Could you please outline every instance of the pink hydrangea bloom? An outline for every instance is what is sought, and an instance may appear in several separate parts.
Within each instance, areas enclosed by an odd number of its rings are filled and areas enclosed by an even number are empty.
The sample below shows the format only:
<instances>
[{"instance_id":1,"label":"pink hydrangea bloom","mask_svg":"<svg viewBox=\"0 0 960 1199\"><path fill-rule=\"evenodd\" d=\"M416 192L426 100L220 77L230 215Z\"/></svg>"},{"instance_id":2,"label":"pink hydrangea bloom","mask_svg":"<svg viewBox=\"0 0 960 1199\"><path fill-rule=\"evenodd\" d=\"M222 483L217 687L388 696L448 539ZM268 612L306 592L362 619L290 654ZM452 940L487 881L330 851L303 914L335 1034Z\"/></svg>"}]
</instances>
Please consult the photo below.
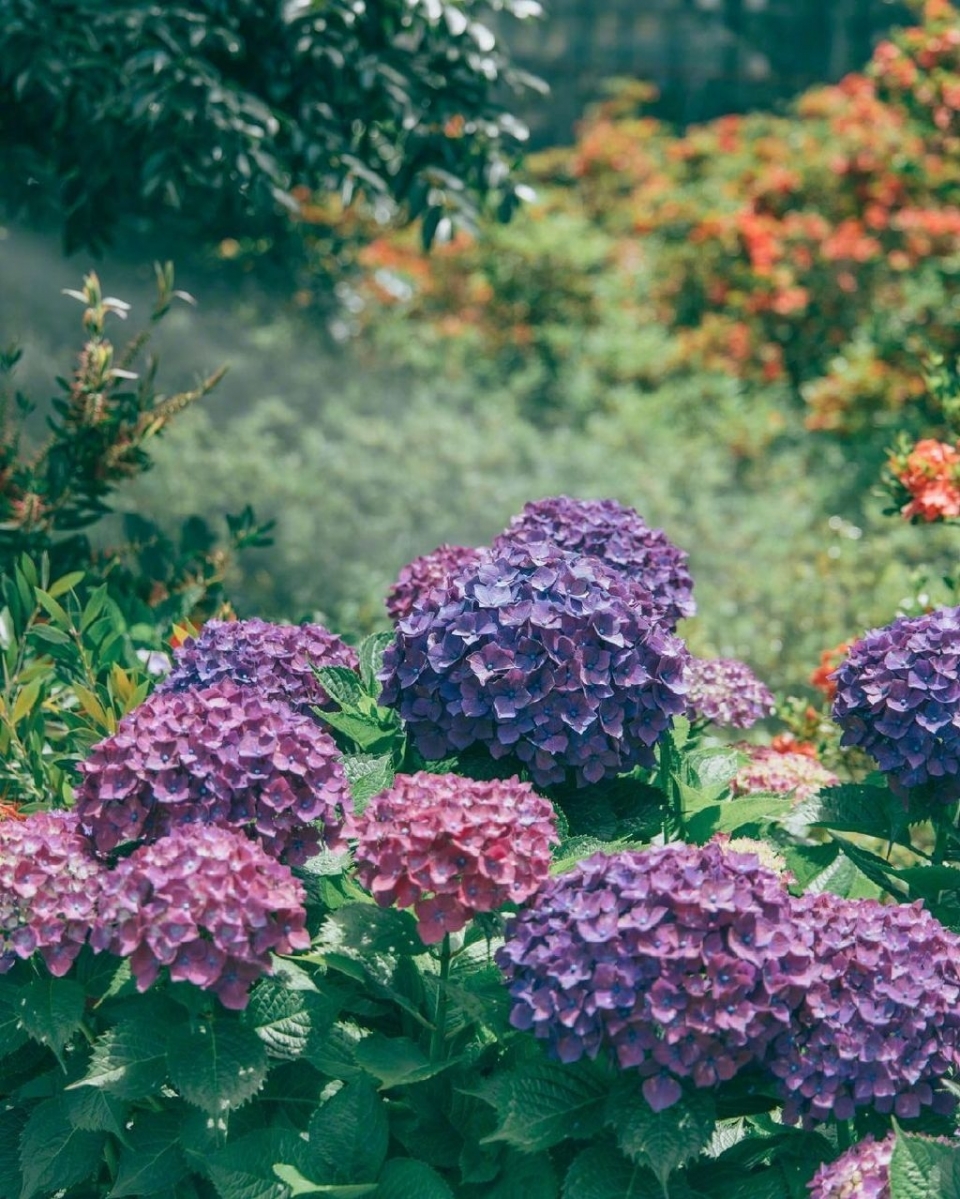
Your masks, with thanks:
<instances>
[{"instance_id":1,"label":"pink hydrangea bloom","mask_svg":"<svg viewBox=\"0 0 960 1199\"><path fill-rule=\"evenodd\" d=\"M798 802L811 798L823 788L840 784L838 776L807 754L796 752L783 752L771 746L744 746L737 746L750 754L750 761L740 769L733 781L732 788L735 796L763 792L786 793L793 791Z\"/></svg>"},{"instance_id":2,"label":"pink hydrangea bloom","mask_svg":"<svg viewBox=\"0 0 960 1199\"><path fill-rule=\"evenodd\" d=\"M421 939L427 944L440 942L446 933L460 931L476 912L488 912L508 902L520 902L532 895L549 874L550 846L557 841L552 804L518 779L480 781L449 775L423 773L398 778L391 789L376 797L357 820L358 843L355 856L358 878L381 906L414 907Z\"/></svg>"},{"instance_id":3,"label":"pink hydrangea bloom","mask_svg":"<svg viewBox=\"0 0 960 1199\"><path fill-rule=\"evenodd\" d=\"M75 814L62 811L38 812L20 820L0 821L0 974L7 972L16 961L40 953L52 974L60 977L69 970L85 942L95 915L103 868L93 856L86 838L79 832Z\"/></svg>"},{"instance_id":4,"label":"pink hydrangea bloom","mask_svg":"<svg viewBox=\"0 0 960 1199\"><path fill-rule=\"evenodd\" d=\"M185 981L216 993L226 1008L245 1008L251 983L271 969L270 953L288 953L309 947L310 937L305 927L304 888L289 870L244 835L228 829L195 825L175 828L167 837L140 847L104 875L98 917L90 938L93 949L129 958L138 990L147 990L165 966L172 981Z\"/></svg>"},{"instance_id":5,"label":"pink hydrangea bloom","mask_svg":"<svg viewBox=\"0 0 960 1199\"><path fill-rule=\"evenodd\" d=\"M895 1134L891 1134L878 1143L871 1134L852 1147L836 1160L822 1165L808 1184L811 1199L891 1199L889 1169L895 1142Z\"/></svg>"}]
</instances>

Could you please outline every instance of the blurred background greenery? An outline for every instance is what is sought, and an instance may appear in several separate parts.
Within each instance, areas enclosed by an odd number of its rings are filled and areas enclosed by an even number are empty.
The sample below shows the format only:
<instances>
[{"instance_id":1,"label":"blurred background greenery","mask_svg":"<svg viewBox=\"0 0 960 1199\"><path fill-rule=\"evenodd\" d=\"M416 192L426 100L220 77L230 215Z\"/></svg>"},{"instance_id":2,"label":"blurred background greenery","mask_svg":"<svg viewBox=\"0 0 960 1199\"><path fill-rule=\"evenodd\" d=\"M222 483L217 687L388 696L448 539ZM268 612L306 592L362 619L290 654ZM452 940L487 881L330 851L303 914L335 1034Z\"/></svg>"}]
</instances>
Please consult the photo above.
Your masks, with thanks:
<instances>
[{"instance_id":1,"label":"blurred background greenery","mask_svg":"<svg viewBox=\"0 0 960 1199\"><path fill-rule=\"evenodd\" d=\"M70 370L78 310L59 295L95 263L107 290L133 304L132 325L151 312L153 258L176 257L177 281L200 305L173 307L155 333L165 389L189 388L223 363L227 378L148 445L152 471L132 470L89 535L101 549L130 538L131 516L149 519L171 536L194 513L216 524L249 504L274 527L272 545L238 552L225 567L227 591L239 614L319 619L351 636L385 625L382 596L402 564L442 542L486 544L528 500L558 493L621 499L690 552L700 613L681 629L697 653L743 657L778 689L801 689L825 649L905 610L947 597L955 560L953 536L941 523L916 528L885 514L879 475L896 437L943 433L946 416L922 383L929 354L957 354L960 299L960 20L947 0L906 7L877 1L630 0L600 4L462 3L309 4L230 4L53 6L15 0L0 36L0 148L10 166L0 177L0 342L22 345L14 383L27 395L44 398ZM5 521L23 532L23 482ZM551 78L551 97L524 70ZM43 405L27 428L41 438ZM163 588L139 594L156 608Z\"/></svg>"}]
</instances>

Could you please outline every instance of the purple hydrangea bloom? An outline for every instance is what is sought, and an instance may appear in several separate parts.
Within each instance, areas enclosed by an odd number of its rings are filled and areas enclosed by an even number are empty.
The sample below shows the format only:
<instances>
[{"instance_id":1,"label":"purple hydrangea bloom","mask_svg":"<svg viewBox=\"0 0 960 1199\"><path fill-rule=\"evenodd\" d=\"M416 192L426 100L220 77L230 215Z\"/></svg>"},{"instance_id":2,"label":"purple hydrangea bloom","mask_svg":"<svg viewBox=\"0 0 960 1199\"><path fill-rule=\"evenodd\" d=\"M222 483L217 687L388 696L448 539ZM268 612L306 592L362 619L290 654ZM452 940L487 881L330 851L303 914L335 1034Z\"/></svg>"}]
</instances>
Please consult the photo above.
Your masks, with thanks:
<instances>
[{"instance_id":1,"label":"purple hydrangea bloom","mask_svg":"<svg viewBox=\"0 0 960 1199\"><path fill-rule=\"evenodd\" d=\"M883 1141L877 1142L871 1134L854 1145L835 1161L822 1165L808 1184L811 1199L891 1199L889 1170L896 1138L892 1132Z\"/></svg>"},{"instance_id":2,"label":"purple hydrangea bloom","mask_svg":"<svg viewBox=\"0 0 960 1199\"><path fill-rule=\"evenodd\" d=\"M242 621L208 621L197 636L189 638L175 651L173 669L155 690L163 692L200 688L228 679L238 684L254 687L269 699L283 700L297 709L329 705L329 698L314 674L312 666L342 666L356 670L358 663L355 651L321 625L283 625L253 619Z\"/></svg>"},{"instance_id":3,"label":"purple hydrangea bloom","mask_svg":"<svg viewBox=\"0 0 960 1199\"><path fill-rule=\"evenodd\" d=\"M534 893L550 872L550 845L556 843L555 813L549 801L518 780L477 781L453 775L418 774L398 777L391 788L374 799L356 821L357 843L355 858L358 878L381 906L414 907L422 940L428 944L439 942L446 933L460 931L475 913L492 911L507 902L521 902Z\"/></svg>"},{"instance_id":4,"label":"purple hydrangea bloom","mask_svg":"<svg viewBox=\"0 0 960 1199\"><path fill-rule=\"evenodd\" d=\"M688 694L688 716L692 719L701 719L723 727L747 729L773 713L775 703L773 695L746 664L735 659L704 659L692 658L687 668Z\"/></svg>"},{"instance_id":5,"label":"purple hydrangea bloom","mask_svg":"<svg viewBox=\"0 0 960 1199\"><path fill-rule=\"evenodd\" d=\"M695 604L692 598L693 581L687 566L687 554L674 545L661 530L650 529L636 510L612 500L585 500L561 496L528 503L493 544L496 551L510 545L529 545L547 541L566 551L600 558L609 567L625 575L649 592L667 624L673 630L680 618L694 615Z\"/></svg>"},{"instance_id":6,"label":"purple hydrangea bloom","mask_svg":"<svg viewBox=\"0 0 960 1199\"><path fill-rule=\"evenodd\" d=\"M390 589L386 598L386 608L389 616L395 623L405 617L435 589L444 589L451 579L470 571L478 565L482 552L478 549L443 544L429 554L418 557L402 568L396 581Z\"/></svg>"},{"instance_id":7,"label":"purple hydrangea bloom","mask_svg":"<svg viewBox=\"0 0 960 1199\"><path fill-rule=\"evenodd\" d=\"M89 938L93 949L129 958L138 990L145 991L166 966L173 981L186 981L215 992L226 1008L245 1008L251 983L271 969L270 952L284 954L309 947L311 937L305 929L304 889L288 868L270 857L261 846L232 830L206 826L179 827L154 843L141 846L104 875L97 922Z\"/></svg>"},{"instance_id":8,"label":"purple hydrangea bloom","mask_svg":"<svg viewBox=\"0 0 960 1199\"><path fill-rule=\"evenodd\" d=\"M854 645L836 673L837 692L832 714L843 730L842 745L860 747L877 762L881 770L889 776L892 789L903 795L913 788L923 788L935 799L951 803L960 798L960 607L942 609L916 617L898 619L888 626L872 631Z\"/></svg>"},{"instance_id":9,"label":"purple hydrangea bloom","mask_svg":"<svg viewBox=\"0 0 960 1199\"><path fill-rule=\"evenodd\" d=\"M771 1047L768 1068L780 1080L786 1122L802 1119L806 1126L831 1118L849 1120L858 1108L870 1107L902 1119L916 1118L924 1107L950 1112L956 1102L939 1085L943 1076L960 1065L960 938L949 932L919 903L908 905L883 905L871 899L845 899L825 893L804 896L794 902L794 921L811 932L817 969L790 1026Z\"/></svg>"},{"instance_id":10,"label":"purple hydrangea bloom","mask_svg":"<svg viewBox=\"0 0 960 1199\"><path fill-rule=\"evenodd\" d=\"M637 589L595 558L567 554L543 542L534 546L508 546L484 556L476 570L428 599L397 626L396 637L384 655L382 704L397 708L419 752L430 761L481 744L495 758L523 762L535 783L545 786L573 777L582 785L613 776L636 765L653 765L653 747L674 717L685 710L684 666L688 658L684 643L667 631Z\"/></svg>"},{"instance_id":11,"label":"purple hydrangea bloom","mask_svg":"<svg viewBox=\"0 0 960 1199\"><path fill-rule=\"evenodd\" d=\"M74 813L63 811L39 811L21 820L0 821L0 975L8 971L17 959L26 959L39 952L53 975L62 976L69 970L81 949L93 924L104 867L92 856L89 844L79 831Z\"/></svg>"},{"instance_id":12,"label":"purple hydrangea bloom","mask_svg":"<svg viewBox=\"0 0 960 1199\"><path fill-rule=\"evenodd\" d=\"M784 794L792 792L797 803L810 799L826 787L839 785L840 778L808 753L784 751L771 746L761 746L738 744L737 748L748 754L750 759L738 772L732 781L732 789L734 796L771 792Z\"/></svg>"},{"instance_id":13,"label":"purple hydrangea bloom","mask_svg":"<svg viewBox=\"0 0 960 1199\"><path fill-rule=\"evenodd\" d=\"M680 1099L680 1079L690 1079L696 1087L713 1087L763 1057L770 1043L790 1025L791 1015L816 973L809 930L797 929L790 917L791 900L778 874L762 866L755 854L741 854L713 842L703 847L676 844L635 852L593 856L567 873L549 880L508 927L506 944L496 954L514 1000L510 1023L545 1040L551 1055L566 1063L609 1050L622 1069L639 1069L647 1102L658 1111Z\"/></svg>"},{"instance_id":14,"label":"purple hydrangea bloom","mask_svg":"<svg viewBox=\"0 0 960 1199\"><path fill-rule=\"evenodd\" d=\"M212 824L246 830L257 837L272 855L297 865L318 851L321 843L335 849L341 841L350 792L335 742L313 719L255 690L224 679L211 686L179 692L156 692L121 720L116 732L95 746L87 760L78 765L83 777L75 798L80 825L101 856L128 842L152 841L185 824Z\"/></svg>"}]
</instances>

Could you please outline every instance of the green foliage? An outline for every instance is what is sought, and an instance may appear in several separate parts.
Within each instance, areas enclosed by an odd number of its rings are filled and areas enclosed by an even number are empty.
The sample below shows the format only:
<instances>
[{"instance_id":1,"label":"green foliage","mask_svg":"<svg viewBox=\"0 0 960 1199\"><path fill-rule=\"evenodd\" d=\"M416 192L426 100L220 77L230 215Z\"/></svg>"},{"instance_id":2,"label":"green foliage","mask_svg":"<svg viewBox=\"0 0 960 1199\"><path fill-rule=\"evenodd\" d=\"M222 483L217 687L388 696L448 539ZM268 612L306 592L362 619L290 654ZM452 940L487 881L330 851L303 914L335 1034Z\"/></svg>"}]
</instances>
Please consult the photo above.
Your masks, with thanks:
<instances>
[{"instance_id":1,"label":"green foliage","mask_svg":"<svg viewBox=\"0 0 960 1199\"><path fill-rule=\"evenodd\" d=\"M99 246L143 217L206 238L270 236L281 246L296 236L296 218L315 219L310 193L348 205L355 194L400 205L408 218L422 217L422 239L429 245L444 220L474 220L479 204L489 202L506 218L518 201L511 157L525 130L502 104L504 89L529 85L529 78L510 68L486 21L492 9L528 17L540 7L514 0L410 3L401 0L265 3L261 0L157 5L144 0L62 7L18 0L7 6L0 41L0 146L8 168L0 197L8 208L27 207L62 223L67 249Z\"/></svg>"}]
</instances>

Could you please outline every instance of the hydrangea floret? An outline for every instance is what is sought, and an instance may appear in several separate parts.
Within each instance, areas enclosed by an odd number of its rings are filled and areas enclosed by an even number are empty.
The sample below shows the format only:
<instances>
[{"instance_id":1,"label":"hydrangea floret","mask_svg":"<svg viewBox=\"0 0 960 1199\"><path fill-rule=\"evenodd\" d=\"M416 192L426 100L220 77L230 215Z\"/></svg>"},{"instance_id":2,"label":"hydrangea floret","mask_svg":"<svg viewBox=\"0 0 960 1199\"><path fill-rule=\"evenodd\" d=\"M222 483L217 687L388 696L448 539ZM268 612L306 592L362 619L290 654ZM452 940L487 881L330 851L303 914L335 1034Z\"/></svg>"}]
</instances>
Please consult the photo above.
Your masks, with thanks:
<instances>
[{"instance_id":1,"label":"hydrangea floret","mask_svg":"<svg viewBox=\"0 0 960 1199\"><path fill-rule=\"evenodd\" d=\"M791 900L779 875L761 865L758 858L712 843L702 847L677 844L608 856L599 853L546 883L508 927L506 944L496 954L514 1001L510 1023L546 1041L549 1053L565 1063L609 1051L621 1068L639 1070L644 1098L658 1111L680 1100L682 1079L708 1089L762 1058L770 1044L790 1026L792 1012L817 970L811 951L812 934L790 920Z\"/></svg>"},{"instance_id":2,"label":"hydrangea floret","mask_svg":"<svg viewBox=\"0 0 960 1199\"><path fill-rule=\"evenodd\" d=\"M548 876L551 845L557 842L554 811L550 802L518 779L483 781L425 772L398 778L390 789L376 797L356 820L357 843L355 859L358 878L381 906L413 907L423 943L432 944L463 928L473 915L527 900Z\"/></svg>"},{"instance_id":3,"label":"hydrangea floret","mask_svg":"<svg viewBox=\"0 0 960 1199\"><path fill-rule=\"evenodd\" d=\"M688 555L672 543L663 531L650 528L636 510L611 499L587 500L559 496L528 503L493 544L495 551L509 545L531 545L547 541L566 551L600 558L609 567L623 574L648 591L671 629L684 617L692 616L697 608L692 598L693 580L687 565Z\"/></svg>"},{"instance_id":4,"label":"hydrangea floret","mask_svg":"<svg viewBox=\"0 0 960 1199\"><path fill-rule=\"evenodd\" d=\"M208 826L179 826L154 843L143 845L104 874L96 923L89 938L93 949L129 958L138 991L149 989L165 966L172 981L185 981L215 993L226 1008L244 1009L251 983L271 969L270 953L286 954L309 947L302 885L286 867L269 856L259 844L232 830Z\"/></svg>"},{"instance_id":5,"label":"hydrangea floret","mask_svg":"<svg viewBox=\"0 0 960 1199\"><path fill-rule=\"evenodd\" d=\"M814 797L822 788L839 785L840 778L809 753L789 749L785 751L772 746L759 746L740 744L736 747L749 755L749 761L742 766L732 781L732 791L734 796L768 792L782 794L793 792L798 803Z\"/></svg>"},{"instance_id":6,"label":"hydrangea floret","mask_svg":"<svg viewBox=\"0 0 960 1199\"><path fill-rule=\"evenodd\" d=\"M692 658L687 668L688 694L688 714L691 719L700 719L722 727L747 729L773 713L775 706L774 696L746 664L736 659L706 659Z\"/></svg>"},{"instance_id":7,"label":"hydrangea floret","mask_svg":"<svg viewBox=\"0 0 960 1199\"><path fill-rule=\"evenodd\" d=\"M105 855L127 843L156 840L183 824L210 824L246 830L257 837L271 854L297 866L320 849L340 847L350 794L336 744L315 720L251 688L224 679L209 687L178 692L156 692L122 719L115 733L95 746L87 760L78 765L83 778L76 792L76 809L82 829L90 837L98 854Z\"/></svg>"},{"instance_id":8,"label":"hydrangea floret","mask_svg":"<svg viewBox=\"0 0 960 1199\"><path fill-rule=\"evenodd\" d=\"M858 1109L871 1107L882 1114L910 1120L927 1108L949 1113L957 1102L946 1093L940 1081L960 1063L960 938L946 930L921 904L883 905L871 899L844 899L824 892L795 899L793 920L812 934L817 969L789 1028L771 1046L769 1068L780 1081L786 1123L802 1120L808 1126L828 1119L849 1120Z\"/></svg>"},{"instance_id":9,"label":"hydrangea floret","mask_svg":"<svg viewBox=\"0 0 960 1199\"><path fill-rule=\"evenodd\" d=\"M395 622L405 617L435 589L445 590L451 579L468 572L478 565L483 551L473 548L443 544L428 554L418 557L403 567L387 595L385 603L388 615Z\"/></svg>"},{"instance_id":10,"label":"hydrangea floret","mask_svg":"<svg viewBox=\"0 0 960 1199\"><path fill-rule=\"evenodd\" d=\"M871 631L854 644L836 675L837 689L832 715L843 731L842 746L857 746L871 756L888 776L892 790L904 796L913 788L923 788L930 798L949 803L960 799L960 608L952 607L894 621L888 626Z\"/></svg>"},{"instance_id":11,"label":"hydrangea floret","mask_svg":"<svg viewBox=\"0 0 960 1199\"><path fill-rule=\"evenodd\" d=\"M103 866L95 858L85 837L80 833L74 813L63 811L38 811L21 820L0 821L0 974L6 973L17 959L26 959L39 952L53 976L65 975L81 950L95 917Z\"/></svg>"},{"instance_id":12,"label":"hydrangea floret","mask_svg":"<svg viewBox=\"0 0 960 1199\"><path fill-rule=\"evenodd\" d=\"M209 620L197 634L184 640L174 651L174 667L155 690L163 692L200 688L228 679L238 684L255 688L269 699L283 700L295 708L305 711L312 706L329 706L329 698L314 674L313 666L342 666L356 670L358 663L355 651L322 625L310 624L294 626L252 619L241 621Z\"/></svg>"},{"instance_id":13,"label":"hydrangea floret","mask_svg":"<svg viewBox=\"0 0 960 1199\"><path fill-rule=\"evenodd\" d=\"M568 554L547 543L507 547L485 556L476 571L456 581L442 596L434 595L397 626L396 637L384 655L381 704L397 708L417 749L428 761L483 745L495 759L510 758L524 764L535 784L546 786L572 778L585 786L639 765L653 766L653 746L685 706L684 668L689 657L683 642L666 630L639 590L595 558Z\"/></svg>"},{"instance_id":14,"label":"hydrangea floret","mask_svg":"<svg viewBox=\"0 0 960 1199\"><path fill-rule=\"evenodd\" d=\"M834 1161L821 1165L808 1184L811 1199L891 1199L890 1182L890 1167L896 1136L892 1133L879 1142L871 1135L854 1145Z\"/></svg>"}]
</instances>

